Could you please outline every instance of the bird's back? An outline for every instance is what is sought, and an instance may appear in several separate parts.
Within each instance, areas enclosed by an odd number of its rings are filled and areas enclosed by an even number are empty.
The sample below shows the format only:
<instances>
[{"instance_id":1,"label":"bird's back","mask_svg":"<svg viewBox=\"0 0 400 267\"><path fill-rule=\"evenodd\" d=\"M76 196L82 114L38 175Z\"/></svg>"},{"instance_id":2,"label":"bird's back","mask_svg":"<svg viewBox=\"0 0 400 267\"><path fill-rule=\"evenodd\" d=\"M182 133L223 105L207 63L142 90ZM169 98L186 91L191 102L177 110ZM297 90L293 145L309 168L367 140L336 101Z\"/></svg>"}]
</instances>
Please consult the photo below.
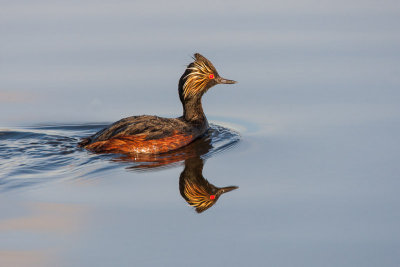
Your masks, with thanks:
<instances>
[{"instance_id":1,"label":"bird's back","mask_svg":"<svg viewBox=\"0 0 400 267\"><path fill-rule=\"evenodd\" d=\"M188 144L205 132L201 127L197 127L187 122L180 118L175 119L144 115L145 116L134 116L122 119L114 123L90 137L83 139L80 146L95 152L112 153L146 153L155 154L167 152L179 148Z\"/></svg>"}]
</instances>

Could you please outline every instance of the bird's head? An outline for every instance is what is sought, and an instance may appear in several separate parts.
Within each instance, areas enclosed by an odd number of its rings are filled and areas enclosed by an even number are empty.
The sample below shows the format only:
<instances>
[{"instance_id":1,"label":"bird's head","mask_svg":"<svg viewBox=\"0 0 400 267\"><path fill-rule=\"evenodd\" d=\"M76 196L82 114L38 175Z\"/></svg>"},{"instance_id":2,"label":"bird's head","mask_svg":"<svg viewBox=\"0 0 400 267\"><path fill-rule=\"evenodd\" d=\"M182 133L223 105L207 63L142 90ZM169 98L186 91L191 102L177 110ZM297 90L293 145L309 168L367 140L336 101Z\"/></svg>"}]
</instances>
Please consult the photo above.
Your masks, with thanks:
<instances>
[{"instance_id":1,"label":"bird's head","mask_svg":"<svg viewBox=\"0 0 400 267\"><path fill-rule=\"evenodd\" d=\"M220 76L215 68L211 62L206 58L198 53L195 53L193 59L195 60L191 63L190 63L182 76L179 82L179 94L182 102L189 99L201 97L208 89L217 84L232 84L236 83L236 81L225 79Z\"/></svg>"}]
</instances>

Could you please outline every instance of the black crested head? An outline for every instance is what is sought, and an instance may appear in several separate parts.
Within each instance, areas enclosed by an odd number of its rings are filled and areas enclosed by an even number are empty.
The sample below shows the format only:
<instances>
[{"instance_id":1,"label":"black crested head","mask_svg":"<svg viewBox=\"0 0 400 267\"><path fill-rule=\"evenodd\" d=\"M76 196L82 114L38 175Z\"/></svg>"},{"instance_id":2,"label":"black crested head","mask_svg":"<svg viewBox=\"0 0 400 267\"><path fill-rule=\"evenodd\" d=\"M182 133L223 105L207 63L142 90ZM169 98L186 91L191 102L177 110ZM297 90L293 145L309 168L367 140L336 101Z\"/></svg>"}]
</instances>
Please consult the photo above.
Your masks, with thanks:
<instances>
[{"instance_id":1,"label":"black crested head","mask_svg":"<svg viewBox=\"0 0 400 267\"><path fill-rule=\"evenodd\" d=\"M193 59L195 60L189 64L179 81L179 95L182 103L186 100L196 98L200 98L208 89L217 84L233 84L237 82L225 79L220 76L215 68L211 62L206 58L199 53L195 53Z\"/></svg>"}]
</instances>

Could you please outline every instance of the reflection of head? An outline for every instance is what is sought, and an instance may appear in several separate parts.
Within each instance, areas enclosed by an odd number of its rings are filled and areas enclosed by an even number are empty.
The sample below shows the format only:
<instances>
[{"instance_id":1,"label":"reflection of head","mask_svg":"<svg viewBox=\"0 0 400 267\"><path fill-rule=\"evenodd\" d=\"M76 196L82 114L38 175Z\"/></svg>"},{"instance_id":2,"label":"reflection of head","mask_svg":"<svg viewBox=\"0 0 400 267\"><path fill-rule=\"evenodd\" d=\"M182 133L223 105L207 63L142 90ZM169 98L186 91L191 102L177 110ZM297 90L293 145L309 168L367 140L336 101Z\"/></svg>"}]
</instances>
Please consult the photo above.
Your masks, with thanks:
<instances>
[{"instance_id":1,"label":"reflection of head","mask_svg":"<svg viewBox=\"0 0 400 267\"><path fill-rule=\"evenodd\" d=\"M186 200L189 205L193 206L198 213L200 213L214 205L219 198L222 194L238 188L237 186L232 186L224 187L220 188L215 186L210 183L204 178L202 174L203 166L203 160L199 157L193 157L195 158L185 159L185 167L183 171L180 176L179 186L181 195Z\"/></svg>"}]
</instances>

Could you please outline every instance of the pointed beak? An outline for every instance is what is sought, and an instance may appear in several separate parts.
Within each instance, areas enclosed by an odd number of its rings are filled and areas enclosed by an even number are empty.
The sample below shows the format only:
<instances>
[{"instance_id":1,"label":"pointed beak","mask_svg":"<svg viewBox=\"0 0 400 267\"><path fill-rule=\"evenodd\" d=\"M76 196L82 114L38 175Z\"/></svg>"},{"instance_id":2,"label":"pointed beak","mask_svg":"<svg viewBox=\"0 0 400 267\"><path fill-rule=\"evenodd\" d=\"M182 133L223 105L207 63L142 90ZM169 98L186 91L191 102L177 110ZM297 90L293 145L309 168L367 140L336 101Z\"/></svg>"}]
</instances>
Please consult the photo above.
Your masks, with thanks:
<instances>
[{"instance_id":1,"label":"pointed beak","mask_svg":"<svg viewBox=\"0 0 400 267\"><path fill-rule=\"evenodd\" d=\"M222 193L230 192L231 191L240 188L237 186L227 186L229 187L224 187L220 189Z\"/></svg>"},{"instance_id":2,"label":"pointed beak","mask_svg":"<svg viewBox=\"0 0 400 267\"><path fill-rule=\"evenodd\" d=\"M229 80L221 77L219 77L216 79L217 83L222 84L233 84L237 83L237 82L233 80Z\"/></svg>"}]
</instances>

